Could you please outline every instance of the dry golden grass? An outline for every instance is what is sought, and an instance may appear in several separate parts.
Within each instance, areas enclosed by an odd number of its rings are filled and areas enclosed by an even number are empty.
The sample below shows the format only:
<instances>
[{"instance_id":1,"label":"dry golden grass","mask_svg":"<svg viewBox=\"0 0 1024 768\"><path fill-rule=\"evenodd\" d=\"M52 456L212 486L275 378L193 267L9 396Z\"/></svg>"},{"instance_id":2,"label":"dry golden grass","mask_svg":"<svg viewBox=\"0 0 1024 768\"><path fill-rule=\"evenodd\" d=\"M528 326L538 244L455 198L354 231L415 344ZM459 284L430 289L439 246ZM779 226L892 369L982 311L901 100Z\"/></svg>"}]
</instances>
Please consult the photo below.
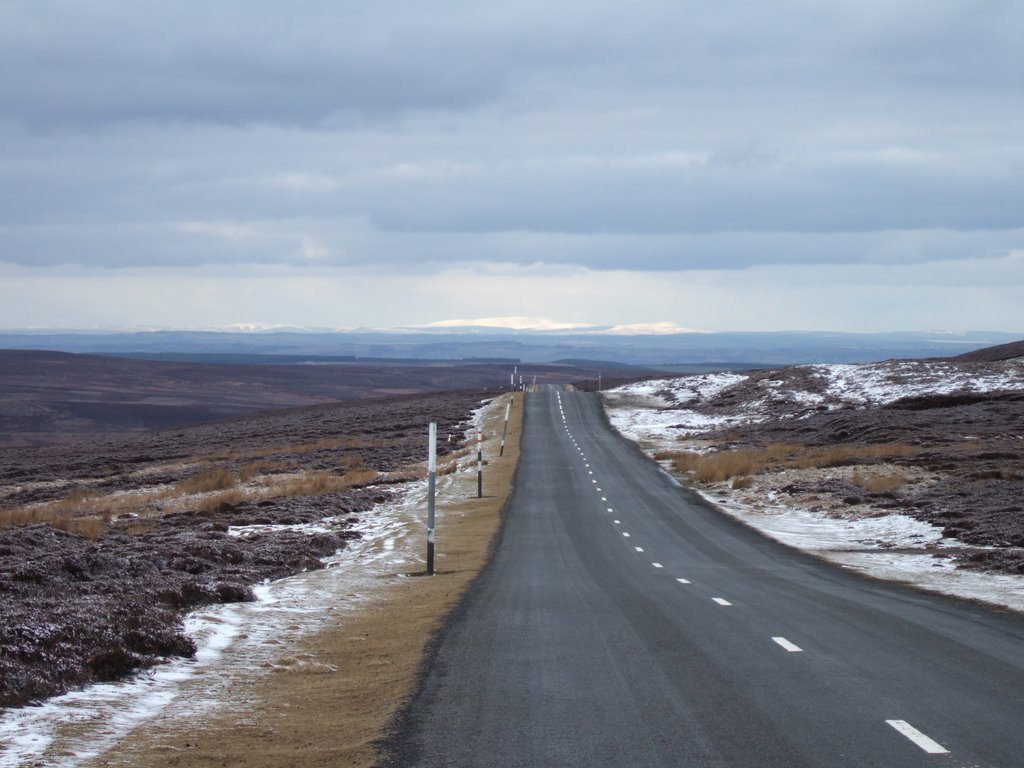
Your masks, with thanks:
<instances>
[{"instance_id":1,"label":"dry golden grass","mask_svg":"<svg viewBox=\"0 0 1024 768\"><path fill-rule=\"evenodd\" d=\"M50 502L19 508L0 510L0 528L24 525L47 524L63 530L82 533L91 537L98 536L113 516L149 505L173 495L174 491L168 488L153 489L133 495L117 494L105 494L93 489L75 488L65 498Z\"/></svg>"},{"instance_id":2,"label":"dry golden grass","mask_svg":"<svg viewBox=\"0 0 1024 768\"><path fill-rule=\"evenodd\" d=\"M129 493L103 493L95 489L75 488L63 499L27 507L0 510L0 528L34 524L48 524L61 529L93 537L99 536L112 517L128 513L147 515L161 513L169 502L176 508L189 507L201 512L213 510L224 504L234 505L247 500L303 495L319 495L380 481L380 473L364 465L361 456L347 464L347 469L341 474L308 471L299 476L257 484L251 482L264 476L265 470L290 468L277 462L258 461L242 467L237 472L221 468L213 468L173 484ZM418 479L421 473L413 470L391 479Z\"/></svg>"},{"instance_id":3,"label":"dry golden grass","mask_svg":"<svg viewBox=\"0 0 1024 768\"><path fill-rule=\"evenodd\" d=\"M316 441L237 451L215 458L211 456L197 460L200 469L196 474L172 484L140 489L130 492L110 493L86 487L73 488L64 498L28 507L0 510L0 528L40 523L97 537L113 517L131 513L143 516L160 515L171 509L194 509L201 512L213 510L224 504L234 505L247 500L261 500L300 495L320 495L383 481L392 483L426 478L426 469L416 466L395 472L380 473L368 466L358 449L386 447L393 441L386 439L327 438ZM336 472L310 471L295 476L302 455L322 450L340 450ZM471 453L475 449L467 443L447 456L448 461L439 467L440 476L456 472L458 459ZM217 464L249 460L235 470ZM139 523L138 530L147 530L146 525ZM274 477L274 473L290 473L285 476Z\"/></svg>"},{"instance_id":4,"label":"dry golden grass","mask_svg":"<svg viewBox=\"0 0 1024 768\"><path fill-rule=\"evenodd\" d=\"M97 539L105 531L110 520L110 516L96 516L92 515L76 517L65 515L56 519L51 525L56 528L84 536L91 539Z\"/></svg>"},{"instance_id":5,"label":"dry golden grass","mask_svg":"<svg viewBox=\"0 0 1024 768\"><path fill-rule=\"evenodd\" d=\"M185 495L214 492L233 488L239 481L239 474L235 472L221 468L216 468L193 477L178 482L175 486L176 491L181 495Z\"/></svg>"},{"instance_id":6,"label":"dry golden grass","mask_svg":"<svg viewBox=\"0 0 1024 768\"><path fill-rule=\"evenodd\" d=\"M348 471L343 475L338 475L325 472L307 471L301 476L284 484L278 488L279 495L290 496L312 496L339 491L350 487L372 483L379 479L379 473L369 468L355 468Z\"/></svg>"},{"instance_id":7,"label":"dry golden grass","mask_svg":"<svg viewBox=\"0 0 1024 768\"><path fill-rule=\"evenodd\" d=\"M899 489L907 483L907 479L903 476L896 473L892 473L881 475L864 475L856 471L850 479L853 484L860 486L869 492L878 493L889 493Z\"/></svg>"},{"instance_id":8,"label":"dry golden grass","mask_svg":"<svg viewBox=\"0 0 1024 768\"><path fill-rule=\"evenodd\" d=\"M200 512L205 512L217 509L224 504L235 505L251 498L253 495L240 488L233 488L205 496L197 501L195 505L196 510Z\"/></svg>"},{"instance_id":9,"label":"dry golden grass","mask_svg":"<svg viewBox=\"0 0 1024 768\"><path fill-rule=\"evenodd\" d=\"M812 447L783 443L775 443L763 447L726 450L703 454L689 451L660 451L654 456L662 460L671 460L674 471L691 473L695 481L706 483L724 482L728 480L786 468L806 469L844 466L868 460L888 459L912 455L919 452L919 448L901 443L864 445L848 444L818 447Z\"/></svg>"}]
</instances>

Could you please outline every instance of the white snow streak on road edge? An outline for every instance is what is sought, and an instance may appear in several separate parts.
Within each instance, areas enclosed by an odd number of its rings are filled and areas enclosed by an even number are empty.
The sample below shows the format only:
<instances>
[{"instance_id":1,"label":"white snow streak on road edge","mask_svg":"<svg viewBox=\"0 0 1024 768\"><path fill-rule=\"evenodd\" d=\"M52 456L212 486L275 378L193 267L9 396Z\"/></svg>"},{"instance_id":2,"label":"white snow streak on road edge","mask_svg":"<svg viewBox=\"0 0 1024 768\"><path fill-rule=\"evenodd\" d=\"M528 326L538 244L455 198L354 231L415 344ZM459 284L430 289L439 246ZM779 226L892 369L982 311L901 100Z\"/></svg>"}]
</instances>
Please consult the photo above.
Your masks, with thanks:
<instances>
[{"instance_id":1,"label":"white snow streak on road edge","mask_svg":"<svg viewBox=\"0 0 1024 768\"><path fill-rule=\"evenodd\" d=\"M420 553L398 545L421 531L425 508L426 480L410 483L395 500L358 515L361 522L353 527L363 535L335 556L323 559L328 567L253 587L258 601L215 606L188 614L184 622L186 631L196 642L198 649L195 659L177 659L124 682L94 685L48 700L42 706L11 710L0 716L0 768L13 768L35 764L55 768L74 768L104 752L145 722L194 722L199 715L230 701L232 682L272 671L274 663L288 647L324 626L337 612L354 612L376 598L388 576L422 567ZM475 453L460 464L460 472L438 478L439 524L443 521L445 503L476 495ZM466 437L475 439L476 426L489 408L497 408L493 400L473 411ZM247 702L231 702L242 712ZM298 527L318 530L318 524Z\"/></svg>"}]
</instances>

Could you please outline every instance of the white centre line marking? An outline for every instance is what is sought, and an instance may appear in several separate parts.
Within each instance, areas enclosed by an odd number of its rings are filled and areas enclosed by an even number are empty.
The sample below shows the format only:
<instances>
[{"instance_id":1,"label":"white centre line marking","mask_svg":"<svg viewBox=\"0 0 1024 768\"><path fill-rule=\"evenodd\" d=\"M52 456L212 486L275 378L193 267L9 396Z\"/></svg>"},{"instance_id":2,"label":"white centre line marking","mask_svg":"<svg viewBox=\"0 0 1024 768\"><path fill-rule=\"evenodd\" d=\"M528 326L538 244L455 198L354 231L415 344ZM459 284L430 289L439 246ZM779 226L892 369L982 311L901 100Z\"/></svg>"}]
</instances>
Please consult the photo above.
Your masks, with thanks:
<instances>
[{"instance_id":1,"label":"white centre line marking","mask_svg":"<svg viewBox=\"0 0 1024 768\"><path fill-rule=\"evenodd\" d=\"M636 548L635 546L635 550L640 553L644 552L644 549L641 547L637 546Z\"/></svg>"},{"instance_id":2,"label":"white centre line marking","mask_svg":"<svg viewBox=\"0 0 1024 768\"><path fill-rule=\"evenodd\" d=\"M592 479L592 483L594 483L596 484L596 481L597 483L596 479Z\"/></svg>"},{"instance_id":3,"label":"white centre line marking","mask_svg":"<svg viewBox=\"0 0 1024 768\"><path fill-rule=\"evenodd\" d=\"M625 532L624 531L622 535L627 538L629 538L631 533Z\"/></svg>"},{"instance_id":4,"label":"white centre line marking","mask_svg":"<svg viewBox=\"0 0 1024 768\"><path fill-rule=\"evenodd\" d=\"M616 520L613 521L615 525L621 524L621 521L616 519Z\"/></svg>"},{"instance_id":5,"label":"white centre line marking","mask_svg":"<svg viewBox=\"0 0 1024 768\"><path fill-rule=\"evenodd\" d=\"M683 578L677 578L676 581L682 584L690 584L692 583L688 580Z\"/></svg>"},{"instance_id":6,"label":"white centre line marking","mask_svg":"<svg viewBox=\"0 0 1024 768\"><path fill-rule=\"evenodd\" d=\"M949 751L930 738L919 731L905 721L901 720L886 720L886 723L910 740L927 753L932 754L947 754Z\"/></svg>"},{"instance_id":7,"label":"white centre line marking","mask_svg":"<svg viewBox=\"0 0 1024 768\"><path fill-rule=\"evenodd\" d=\"M601 501L606 502L607 502L607 498L602 496Z\"/></svg>"},{"instance_id":8,"label":"white centre line marking","mask_svg":"<svg viewBox=\"0 0 1024 768\"><path fill-rule=\"evenodd\" d=\"M722 606L731 606L732 604L728 601L723 598L715 597L711 599L718 604Z\"/></svg>"},{"instance_id":9,"label":"white centre line marking","mask_svg":"<svg viewBox=\"0 0 1024 768\"><path fill-rule=\"evenodd\" d=\"M611 513L612 512L614 511L613 508L609 507L607 508L607 512Z\"/></svg>"},{"instance_id":10,"label":"white centre line marking","mask_svg":"<svg viewBox=\"0 0 1024 768\"><path fill-rule=\"evenodd\" d=\"M589 475L593 475L593 471L592 470L588 470L588 473Z\"/></svg>"},{"instance_id":11,"label":"white centre line marking","mask_svg":"<svg viewBox=\"0 0 1024 768\"><path fill-rule=\"evenodd\" d=\"M602 489L599 486L596 490L599 492L601 492ZM596 482L595 480L594 482Z\"/></svg>"},{"instance_id":12,"label":"white centre line marking","mask_svg":"<svg viewBox=\"0 0 1024 768\"><path fill-rule=\"evenodd\" d=\"M772 637L772 640L789 652L802 652L802 649L783 637Z\"/></svg>"},{"instance_id":13,"label":"white centre line marking","mask_svg":"<svg viewBox=\"0 0 1024 768\"><path fill-rule=\"evenodd\" d=\"M657 562L652 562L652 566L659 569L663 568L663 565Z\"/></svg>"}]
</instances>

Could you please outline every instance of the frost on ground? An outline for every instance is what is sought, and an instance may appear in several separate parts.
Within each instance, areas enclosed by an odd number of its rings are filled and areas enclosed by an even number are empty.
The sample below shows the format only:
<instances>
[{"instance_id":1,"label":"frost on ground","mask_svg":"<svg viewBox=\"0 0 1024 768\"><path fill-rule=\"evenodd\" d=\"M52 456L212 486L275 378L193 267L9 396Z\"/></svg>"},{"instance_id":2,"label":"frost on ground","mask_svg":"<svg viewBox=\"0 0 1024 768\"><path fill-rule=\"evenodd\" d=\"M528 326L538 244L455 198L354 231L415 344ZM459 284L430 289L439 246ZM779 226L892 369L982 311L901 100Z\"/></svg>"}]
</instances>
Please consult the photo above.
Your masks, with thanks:
<instances>
[{"instance_id":1,"label":"frost on ground","mask_svg":"<svg viewBox=\"0 0 1024 768\"><path fill-rule=\"evenodd\" d=\"M885 362L867 365L811 365L739 374L710 374L627 385L605 393L606 407L613 426L691 483L714 504L781 541L865 572L931 589L1024 610L1024 410L1024 344L996 360L958 359Z\"/></svg>"},{"instance_id":2,"label":"frost on ground","mask_svg":"<svg viewBox=\"0 0 1024 768\"><path fill-rule=\"evenodd\" d=\"M229 651L238 670L252 670L298 633L312 631L327 613L358 606L383 567L393 572L394 541L407 535L426 486L415 466L424 460L427 421L437 420L442 437L440 468L449 468L461 456L466 426L480 417L480 394L466 393L298 411L134 438L97 447L0 453L0 478L5 479L7 510L18 511L60 504L55 524L9 525L0 532L0 766L29 765L42 754L44 765L74 765L175 699L181 686L203 672L192 706L219 699L221 691L211 677ZM97 517L95 506L77 515L61 495L71 491L74 504L123 497L134 486L147 490L156 481L182 483L182 477L135 471L142 462L169 466L176 461L200 477L224 474L234 485L211 505L184 510L179 496L166 512L155 505L111 517L90 537L66 524ZM295 480L271 498L246 499L246 476L276 475L287 467ZM336 488L322 477L343 477L357 464L362 483ZM88 497L45 476L70 476L89 491ZM445 488L461 473L441 478ZM367 472L369 461L385 472Z\"/></svg>"},{"instance_id":3,"label":"frost on ground","mask_svg":"<svg viewBox=\"0 0 1024 768\"><path fill-rule=\"evenodd\" d=\"M326 672L315 660L287 651L342 611L351 611L373 602L382 586L398 574L422 567L421 559L405 545L422 532L426 480L413 479L398 486L349 489L346 499L365 498L370 501L356 517L326 514L344 500L338 495L327 495L318 515L298 515L294 506L287 514L273 515L266 504L254 515L243 514L246 506L222 511L234 520L215 532L226 547L277 539L318 542L342 533L344 547L335 546L304 569L285 578L266 578L251 587L250 601L202 605L186 614L183 623L173 628L189 641L192 652L169 656L149 671L120 682L96 683L48 699L40 706L6 710L0 717L0 767L29 765L76 766L103 752L135 727L159 717L173 721L199 721L209 709L231 703L243 712L248 702L232 700L239 679L281 670L315 674ZM449 403L459 408L440 424L447 451L438 466L443 474L438 479L439 518L443 523L445 507L475 493L475 455L461 449L486 411L478 396L466 394ZM425 430L416 429L417 459L425 446ZM436 419L440 413L434 400L431 416ZM477 406L466 420L466 411ZM386 424L379 421L379 434Z\"/></svg>"}]
</instances>

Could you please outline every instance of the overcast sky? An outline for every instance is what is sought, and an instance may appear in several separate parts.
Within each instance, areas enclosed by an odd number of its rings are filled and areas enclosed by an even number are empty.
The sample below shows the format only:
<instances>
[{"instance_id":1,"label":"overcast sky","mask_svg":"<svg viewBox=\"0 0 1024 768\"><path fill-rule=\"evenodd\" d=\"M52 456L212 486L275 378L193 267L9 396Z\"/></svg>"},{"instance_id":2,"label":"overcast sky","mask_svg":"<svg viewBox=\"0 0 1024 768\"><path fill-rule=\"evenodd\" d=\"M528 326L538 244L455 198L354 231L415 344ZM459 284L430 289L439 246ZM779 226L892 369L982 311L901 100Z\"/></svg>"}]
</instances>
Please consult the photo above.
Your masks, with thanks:
<instances>
[{"instance_id":1,"label":"overcast sky","mask_svg":"<svg viewBox=\"0 0 1024 768\"><path fill-rule=\"evenodd\" d=\"M653 323L716 330L891 330L966 329L1024 331L1024 3L998 0L891 0L550 2L269 0L147 2L135 0L0 0L0 327L403 326L470 318L514 316L606 325Z\"/></svg>"}]
</instances>

